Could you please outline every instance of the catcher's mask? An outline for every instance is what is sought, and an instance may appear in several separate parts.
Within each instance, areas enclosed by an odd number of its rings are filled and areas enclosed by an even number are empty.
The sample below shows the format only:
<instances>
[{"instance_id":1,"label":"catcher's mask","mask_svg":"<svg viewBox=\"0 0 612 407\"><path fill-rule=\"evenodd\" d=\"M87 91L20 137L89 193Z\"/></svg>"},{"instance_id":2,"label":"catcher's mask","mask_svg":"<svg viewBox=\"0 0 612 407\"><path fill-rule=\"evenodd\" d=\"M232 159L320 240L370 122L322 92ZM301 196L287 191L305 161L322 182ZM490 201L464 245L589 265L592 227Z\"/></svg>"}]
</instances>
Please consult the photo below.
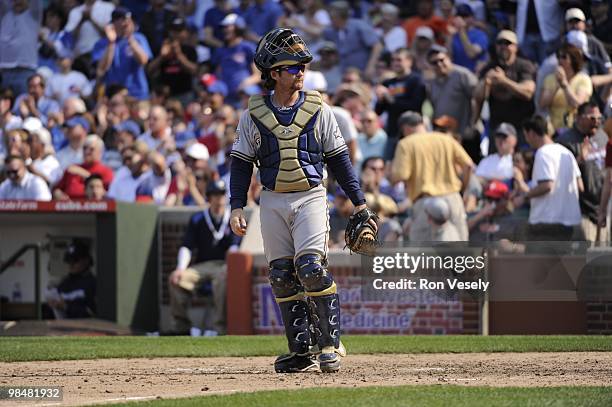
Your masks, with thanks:
<instances>
[{"instance_id":1,"label":"catcher's mask","mask_svg":"<svg viewBox=\"0 0 612 407\"><path fill-rule=\"evenodd\" d=\"M255 65L262 73L266 73L276 67L301 64L306 64L312 61L313 57L311 53L301 37L292 30L287 28L276 28L265 34L259 42L257 48L254 60Z\"/></svg>"}]
</instances>

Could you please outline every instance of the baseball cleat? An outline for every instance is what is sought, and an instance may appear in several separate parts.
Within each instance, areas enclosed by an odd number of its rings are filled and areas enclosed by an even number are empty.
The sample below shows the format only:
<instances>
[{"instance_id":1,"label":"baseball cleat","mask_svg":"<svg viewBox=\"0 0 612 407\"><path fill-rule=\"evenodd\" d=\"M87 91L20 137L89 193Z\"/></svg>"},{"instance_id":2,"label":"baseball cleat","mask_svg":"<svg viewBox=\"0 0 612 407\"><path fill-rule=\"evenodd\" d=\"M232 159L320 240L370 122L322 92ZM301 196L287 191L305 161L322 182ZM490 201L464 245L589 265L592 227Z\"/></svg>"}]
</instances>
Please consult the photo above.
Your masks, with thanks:
<instances>
[{"instance_id":1,"label":"baseball cleat","mask_svg":"<svg viewBox=\"0 0 612 407\"><path fill-rule=\"evenodd\" d=\"M291 353L289 354L285 354L280 356L275 360L274 365L275 372L280 373L299 373L319 370L319 363L309 355L299 355L295 353Z\"/></svg>"},{"instance_id":2,"label":"baseball cleat","mask_svg":"<svg viewBox=\"0 0 612 407\"><path fill-rule=\"evenodd\" d=\"M342 357L346 357L347 353L346 349L343 344L340 340L338 348L335 348L335 353L336 353ZM311 346L310 345L308 354L315 356L320 354L321 352L320 348L319 348L318 344L315 344Z\"/></svg>"},{"instance_id":3,"label":"baseball cleat","mask_svg":"<svg viewBox=\"0 0 612 407\"><path fill-rule=\"evenodd\" d=\"M320 368L323 373L332 373L337 372L340 368L340 361L341 357L335 348L330 346L323 348L321 354L317 358L319 362Z\"/></svg>"}]
</instances>

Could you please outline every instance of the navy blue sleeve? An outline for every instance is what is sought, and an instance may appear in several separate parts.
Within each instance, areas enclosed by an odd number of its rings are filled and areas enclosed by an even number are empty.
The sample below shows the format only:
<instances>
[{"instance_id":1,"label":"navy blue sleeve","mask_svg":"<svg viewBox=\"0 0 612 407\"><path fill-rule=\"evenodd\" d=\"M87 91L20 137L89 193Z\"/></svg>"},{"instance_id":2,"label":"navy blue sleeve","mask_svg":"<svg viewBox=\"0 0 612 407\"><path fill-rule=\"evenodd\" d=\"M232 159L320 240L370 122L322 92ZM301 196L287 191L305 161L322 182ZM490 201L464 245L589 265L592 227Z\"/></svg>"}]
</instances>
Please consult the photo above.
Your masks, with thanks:
<instances>
[{"instance_id":1,"label":"navy blue sleeve","mask_svg":"<svg viewBox=\"0 0 612 407\"><path fill-rule=\"evenodd\" d=\"M233 156L232 158L230 171L230 204L232 210L246 206L247 200L247 195L251 180L253 169L253 164Z\"/></svg>"},{"instance_id":2,"label":"navy blue sleeve","mask_svg":"<svg viewBox=\"0 0 612 407\"><path fill-rule=\"evenodd\" d=\"M350 199L352 203L356 206L366 203L365 196L361 190L359 182L352 167L348 151L347 149L341 153L326 159L327 167L332 171L341 187Z\"/></svg>"},{"instance_id":3,"label":"navy blue sleeve","mask_svg":"<svg viewBox=\"0 0 612 407\"><path fill-rule=\"evenodd\" d=\"M197 217L199 217L200 213L196 213L191 217L184 236L183 239L182 246L187 248L192 251L197 248Z\"/></svg>"}]
</instances>

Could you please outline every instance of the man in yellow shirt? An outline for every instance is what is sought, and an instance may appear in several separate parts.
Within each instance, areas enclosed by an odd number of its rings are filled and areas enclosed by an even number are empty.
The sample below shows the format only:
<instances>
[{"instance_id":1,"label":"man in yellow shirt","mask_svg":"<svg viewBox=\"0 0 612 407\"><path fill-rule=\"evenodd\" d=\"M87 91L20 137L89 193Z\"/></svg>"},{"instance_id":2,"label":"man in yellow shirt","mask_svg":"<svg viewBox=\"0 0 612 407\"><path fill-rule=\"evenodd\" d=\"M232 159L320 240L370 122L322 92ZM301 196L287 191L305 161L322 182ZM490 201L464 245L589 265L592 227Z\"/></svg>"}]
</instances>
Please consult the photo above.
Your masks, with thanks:
<instances>
[{"instance_id":1,"label":"man in yellow shirt","mask_svg":"<svg viewBox=\"0 0 612 407\"><path fill-rule=\"evenodd\" d=\"M432 241L432 229L424 209L424 197L438 197L444 199L450 207L450 222L455 225L462 241L468 241L468 232L465 209L460 192L466 190L473 168L473 161L458 142L448 135L436 132L427 132L420 115L413 112L406 112L399 118L399 125L402 138L396 149L391 169L392 182L404 182L409 196L413 203L413 214L409 237L411 241Z\"/></svg>"}]
</instances>

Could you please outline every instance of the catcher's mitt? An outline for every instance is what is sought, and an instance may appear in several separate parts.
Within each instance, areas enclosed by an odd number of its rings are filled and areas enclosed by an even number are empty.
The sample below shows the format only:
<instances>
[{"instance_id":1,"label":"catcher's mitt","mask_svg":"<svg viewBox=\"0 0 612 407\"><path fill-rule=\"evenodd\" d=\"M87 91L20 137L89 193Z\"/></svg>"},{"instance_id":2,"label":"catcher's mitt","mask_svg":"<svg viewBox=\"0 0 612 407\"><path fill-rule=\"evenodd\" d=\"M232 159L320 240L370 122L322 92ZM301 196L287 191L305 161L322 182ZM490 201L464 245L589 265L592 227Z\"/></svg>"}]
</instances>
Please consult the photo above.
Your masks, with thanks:
<instances>
[{"instance_id":1,"label":"catcher's mitt","mask_svg":"<svg viewBox=\"0 0 612 407\"><path fill-rule=\"evenodd\" d=\"M378 239L377 228L374 228L370 222L371 219L378 225L378 218L377 214L368 208L365 208L350 217L345 233L345 238L346 246L353 252L365 255L374 255L376 249L379 245Z\"/></svg>"}]
</instances>

